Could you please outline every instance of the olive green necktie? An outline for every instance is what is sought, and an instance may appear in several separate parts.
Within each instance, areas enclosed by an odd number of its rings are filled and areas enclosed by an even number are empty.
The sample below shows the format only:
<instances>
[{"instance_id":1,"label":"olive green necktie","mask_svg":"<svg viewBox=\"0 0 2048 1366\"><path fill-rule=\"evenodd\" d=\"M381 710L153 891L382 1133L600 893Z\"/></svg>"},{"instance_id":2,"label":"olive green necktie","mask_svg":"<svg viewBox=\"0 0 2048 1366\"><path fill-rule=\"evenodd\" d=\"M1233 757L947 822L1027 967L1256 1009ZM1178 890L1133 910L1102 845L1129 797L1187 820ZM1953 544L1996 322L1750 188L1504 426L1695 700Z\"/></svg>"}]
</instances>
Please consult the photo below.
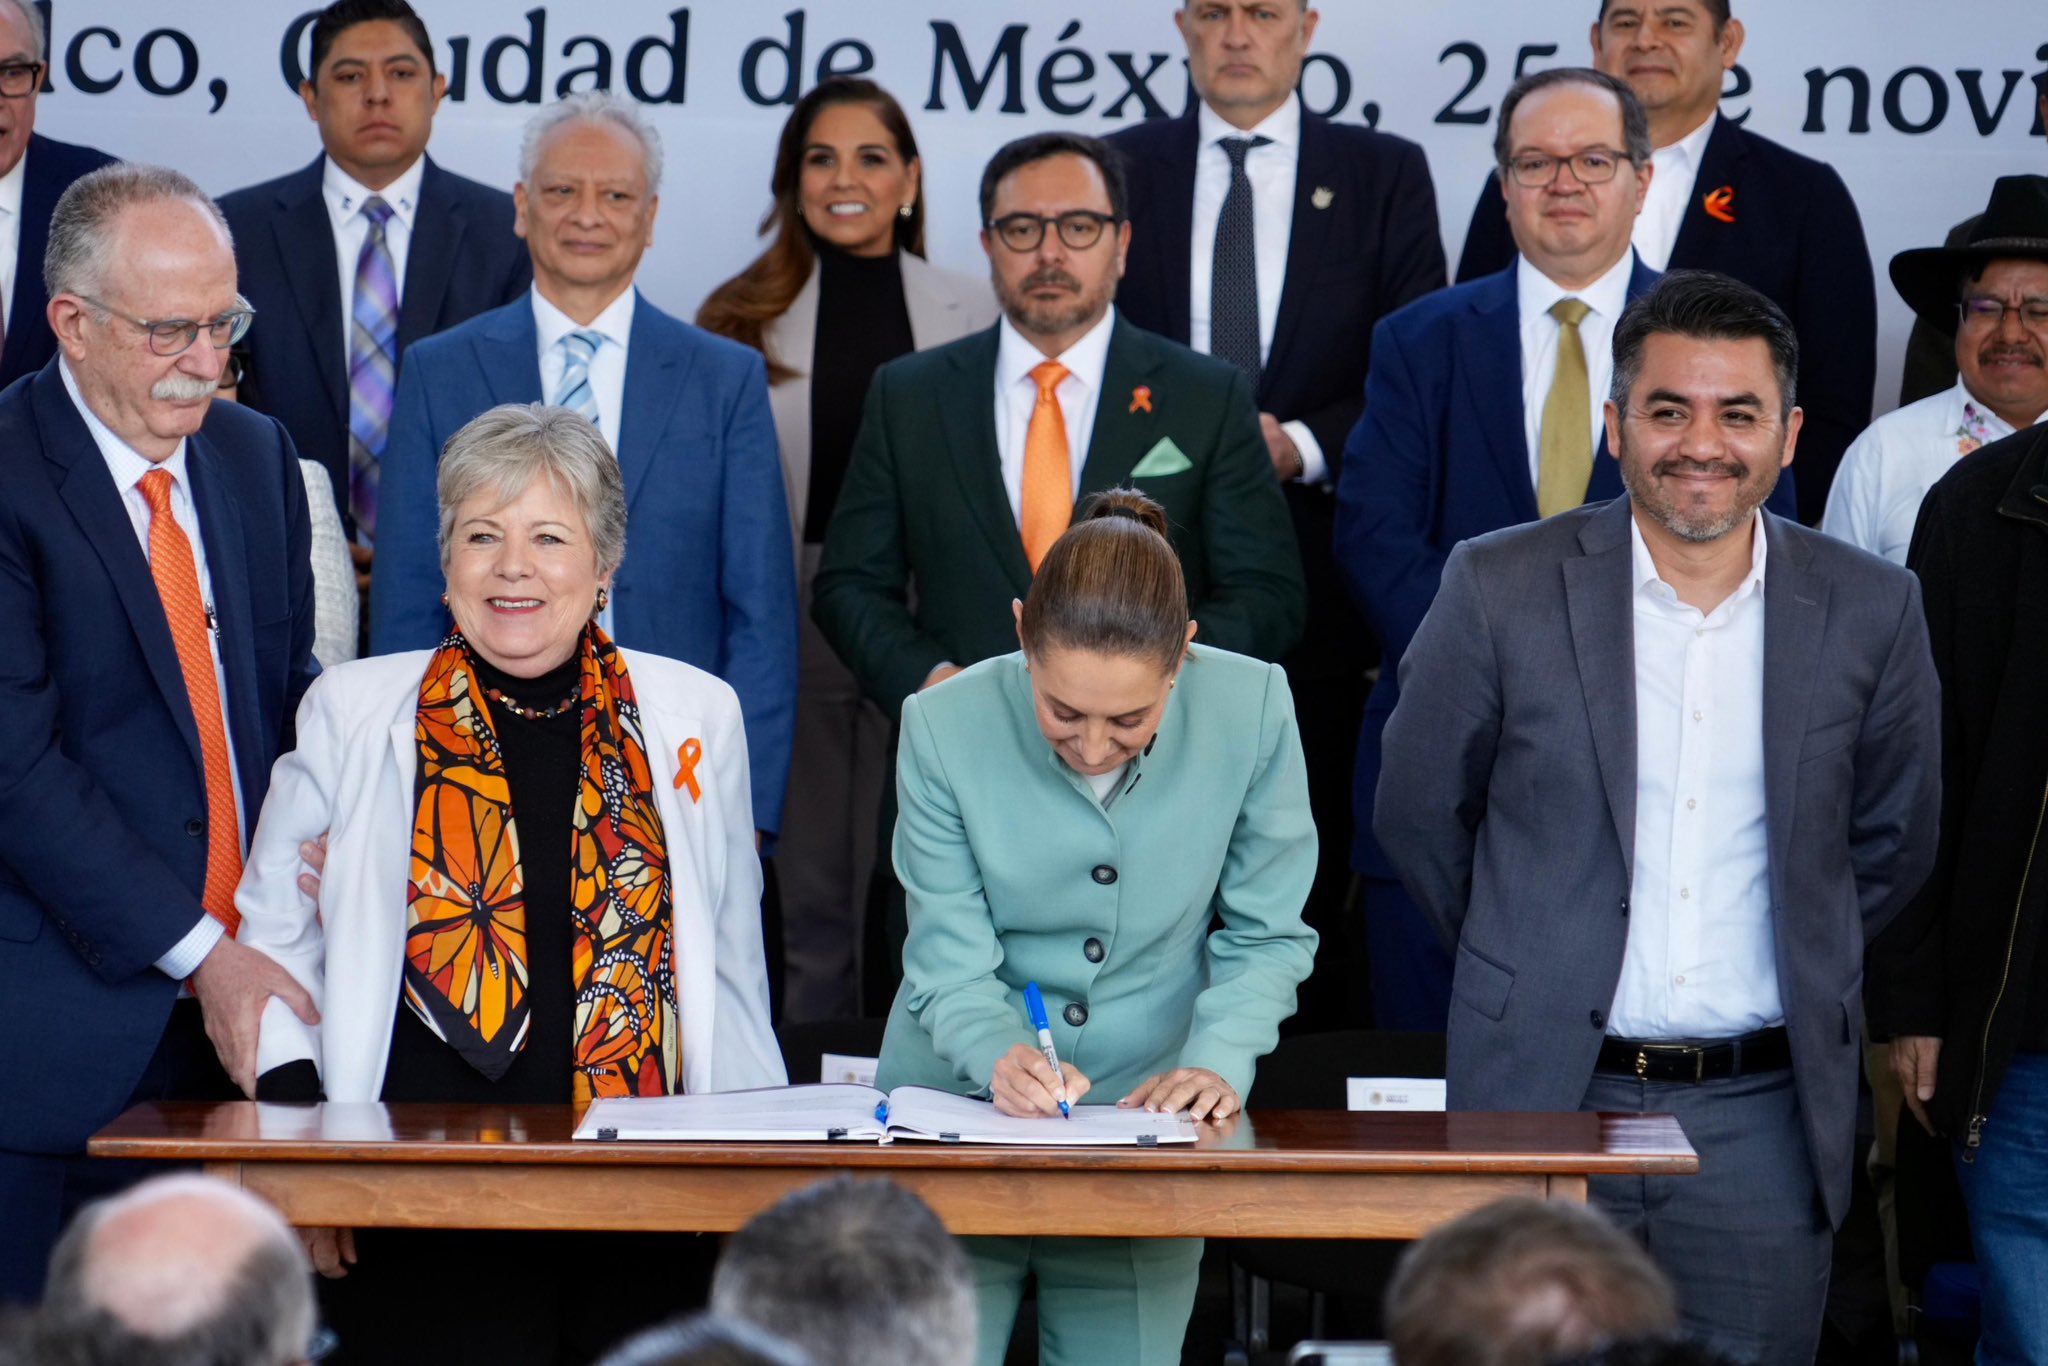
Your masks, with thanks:
<instances>
[{"instance_id":1,"label":"olive green necktie","mask_svg":"<svg viewBox=\"0 0 2048 1366\"><path fill-rule=\"evenodd\" d=\"M1540 428L1537 497L1539 515L1546 518L1584 503L1593 460L1588 368L1579 325L1591 310L1585 302L1570 297L1560 300L1548 311L1559 323L1557 359L1552 385L1544 404Z\"/></svg>"}]
</instances>

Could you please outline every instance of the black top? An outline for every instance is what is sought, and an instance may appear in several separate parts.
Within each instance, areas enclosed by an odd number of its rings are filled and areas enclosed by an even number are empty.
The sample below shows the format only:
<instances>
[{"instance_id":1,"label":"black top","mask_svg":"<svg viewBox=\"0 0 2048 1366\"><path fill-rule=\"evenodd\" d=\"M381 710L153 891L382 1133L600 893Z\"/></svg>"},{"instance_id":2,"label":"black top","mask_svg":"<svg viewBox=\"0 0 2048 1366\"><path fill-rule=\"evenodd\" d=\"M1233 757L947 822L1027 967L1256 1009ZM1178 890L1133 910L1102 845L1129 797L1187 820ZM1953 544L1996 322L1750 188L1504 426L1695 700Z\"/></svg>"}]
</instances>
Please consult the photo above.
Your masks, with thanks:
<instances>
[{"instance_id":1,"label":"black top","mask_svg":"<svg viewBox=\"0 0 2048 1366\"><path fill-rule=\"evenodd\" d=\"M823 540L840 491L874 372L883 364L915 350L896 252L873 258L854 257L812 237L819 263L820 291L811 368L811 441L809 494L802 527L807 544Z\"/></svg>"}]
</instances>

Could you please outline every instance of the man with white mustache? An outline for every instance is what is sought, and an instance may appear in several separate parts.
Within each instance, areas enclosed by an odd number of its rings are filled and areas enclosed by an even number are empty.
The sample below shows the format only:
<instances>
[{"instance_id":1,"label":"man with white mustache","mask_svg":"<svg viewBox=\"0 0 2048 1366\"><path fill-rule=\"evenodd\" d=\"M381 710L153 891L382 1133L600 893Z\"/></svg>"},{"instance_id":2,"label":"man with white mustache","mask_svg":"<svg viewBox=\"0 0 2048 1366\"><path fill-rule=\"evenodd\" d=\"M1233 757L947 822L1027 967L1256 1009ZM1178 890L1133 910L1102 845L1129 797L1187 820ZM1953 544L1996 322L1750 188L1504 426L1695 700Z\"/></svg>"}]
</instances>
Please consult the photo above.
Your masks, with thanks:
<instances>
[{"instance_id":1,"label":"man with white mustache","mask_svg":"<svg viewBox=\"0 0 2048 1366\"><path fill-rule=\"evenodd\" d=\"M253 313L238 290L232 239L219 209L184 175L150 166L112 165L79 178L55 205L42 267L58 356L0 399L0 636L10 643L0 673L0 1031L0 1211L0 1301L35 1298L58 1229L81 1204L145 1174L84 1156L85 1139L133 1103L241 1098L209 1040L230 1038L230 1021L275 994L311 1023L318 1015L304 991L267 956L236 943L234 893L249 832L312 672L313 609L307 502L292 441L274 419L214 399L231 345L247 332Z\"/></svg>"}]
</instances>

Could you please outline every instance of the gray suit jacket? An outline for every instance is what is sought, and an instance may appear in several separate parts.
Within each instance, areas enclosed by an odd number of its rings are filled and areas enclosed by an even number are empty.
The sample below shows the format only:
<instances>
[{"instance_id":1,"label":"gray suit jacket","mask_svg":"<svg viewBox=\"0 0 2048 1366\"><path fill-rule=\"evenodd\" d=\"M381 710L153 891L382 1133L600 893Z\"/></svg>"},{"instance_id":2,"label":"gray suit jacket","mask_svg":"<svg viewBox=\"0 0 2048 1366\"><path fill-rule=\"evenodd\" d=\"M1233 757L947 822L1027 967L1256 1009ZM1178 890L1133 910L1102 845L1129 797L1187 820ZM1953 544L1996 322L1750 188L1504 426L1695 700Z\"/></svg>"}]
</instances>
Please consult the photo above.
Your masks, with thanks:
<instances>
[{"instance_id":1,"label":"gray suit jacket","mask_svg":"<svg viewBox=\"0 0 2048 1366\"><path fill-rule=\"evenodd\" d=\"M1625 497L1464 542L1451 553L1437 597L1400 666L1401 700L1387 726L1374 830L1412 893L1456 948L1449 1020L1449 1102L1452 1109L1552 1111L1577 1109L1590 1079L1621 969L1628 928L1637 789L1630 504ZM1939 790L1939 695L1915 578L1878 558L1766 512L1764 695L1766 803L1776 957L1806 1138L1831 1216L1838 1224L1848 1201L1864 945L1919 887L1934 858Z\"/></svg>"}]
</instances>

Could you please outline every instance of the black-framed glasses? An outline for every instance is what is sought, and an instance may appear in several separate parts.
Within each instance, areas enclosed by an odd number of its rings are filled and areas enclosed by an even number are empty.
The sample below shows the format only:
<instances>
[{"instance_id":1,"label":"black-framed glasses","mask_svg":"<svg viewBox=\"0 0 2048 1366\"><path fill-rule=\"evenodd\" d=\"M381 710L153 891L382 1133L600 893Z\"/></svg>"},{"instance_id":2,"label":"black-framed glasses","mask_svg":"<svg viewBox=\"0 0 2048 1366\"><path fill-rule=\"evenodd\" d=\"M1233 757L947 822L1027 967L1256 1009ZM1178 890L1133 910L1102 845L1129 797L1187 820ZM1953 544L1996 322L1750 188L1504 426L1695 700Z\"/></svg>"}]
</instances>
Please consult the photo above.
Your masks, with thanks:
<instances>
[{"instance_id":1,"label":"black-framed glasses","mask_svg":"<svg viewBox=\"0 0 2048 1366\"><path fill-rule=\"evenodd\" d=\"M1959 301L1958 306L1962 326L1990 331L2002 328L2007 313L2017 313L2023 328L2039 334L2048 334L2048 298L2030 297L2015 303L1990 295L1971 295Z\"/></svg>"},{"instance_id":2,"label":"black-framed glasses","mask_svg":"<svg viewBox=\"0 0 2048 1366\"><path fill-rule=\"evenodd\" d=\"M244 301L238 299L238 307L207 321L181 319L149 320L133 317L99 300L81 294L76 297L145 331L152 353L167 357L181 354L191 346L203 329L216 350L225 350L245 337L256 311Z\"/></svg>"},{"instance_id":3,"label":"black-framed glasses","mask_svg":"<svg viewBox=\"0 0 2048 1366\"><path fill-rule=\"evenodd\" d=\"M1510 157L1506 164L1514 182L1525 188L1545 188L1556 179L1560 167L1568 165L1574 178L1582 185L1604 184L1614 179L1622 163L1630 159L1624 154L1607 148L1590 148L1570 156L1561 158L1539 153L1525 153Z\"/></svg>"},{"instance_id":4,"label":"black-framed glasses","mask_svg":"<svg viewBox=\"0 0 2048 1366\"><path fill-rule=\"evenodd\" d=\"M1021 253L1036 250L1042 243L1047 225L1056 225L1060 240L1070 250L1085 251L1101 240L1105 229L1119 222L1116 216L1095 211L1076 210L1058 215L1011 214L984 224L1008 249Z\"/></svg>"},{"instance_id":5,"label":"black-framed glasses","mask_svg":"<svg viewBox=\"0 0 2048 1366\"><path fill-rule=\"evenodd\" d=\"M0 65L0 96L15 98L27 96L38 88L42 75L47 68L44 62L11 62Z\"/></svg>"}]
</instances>

